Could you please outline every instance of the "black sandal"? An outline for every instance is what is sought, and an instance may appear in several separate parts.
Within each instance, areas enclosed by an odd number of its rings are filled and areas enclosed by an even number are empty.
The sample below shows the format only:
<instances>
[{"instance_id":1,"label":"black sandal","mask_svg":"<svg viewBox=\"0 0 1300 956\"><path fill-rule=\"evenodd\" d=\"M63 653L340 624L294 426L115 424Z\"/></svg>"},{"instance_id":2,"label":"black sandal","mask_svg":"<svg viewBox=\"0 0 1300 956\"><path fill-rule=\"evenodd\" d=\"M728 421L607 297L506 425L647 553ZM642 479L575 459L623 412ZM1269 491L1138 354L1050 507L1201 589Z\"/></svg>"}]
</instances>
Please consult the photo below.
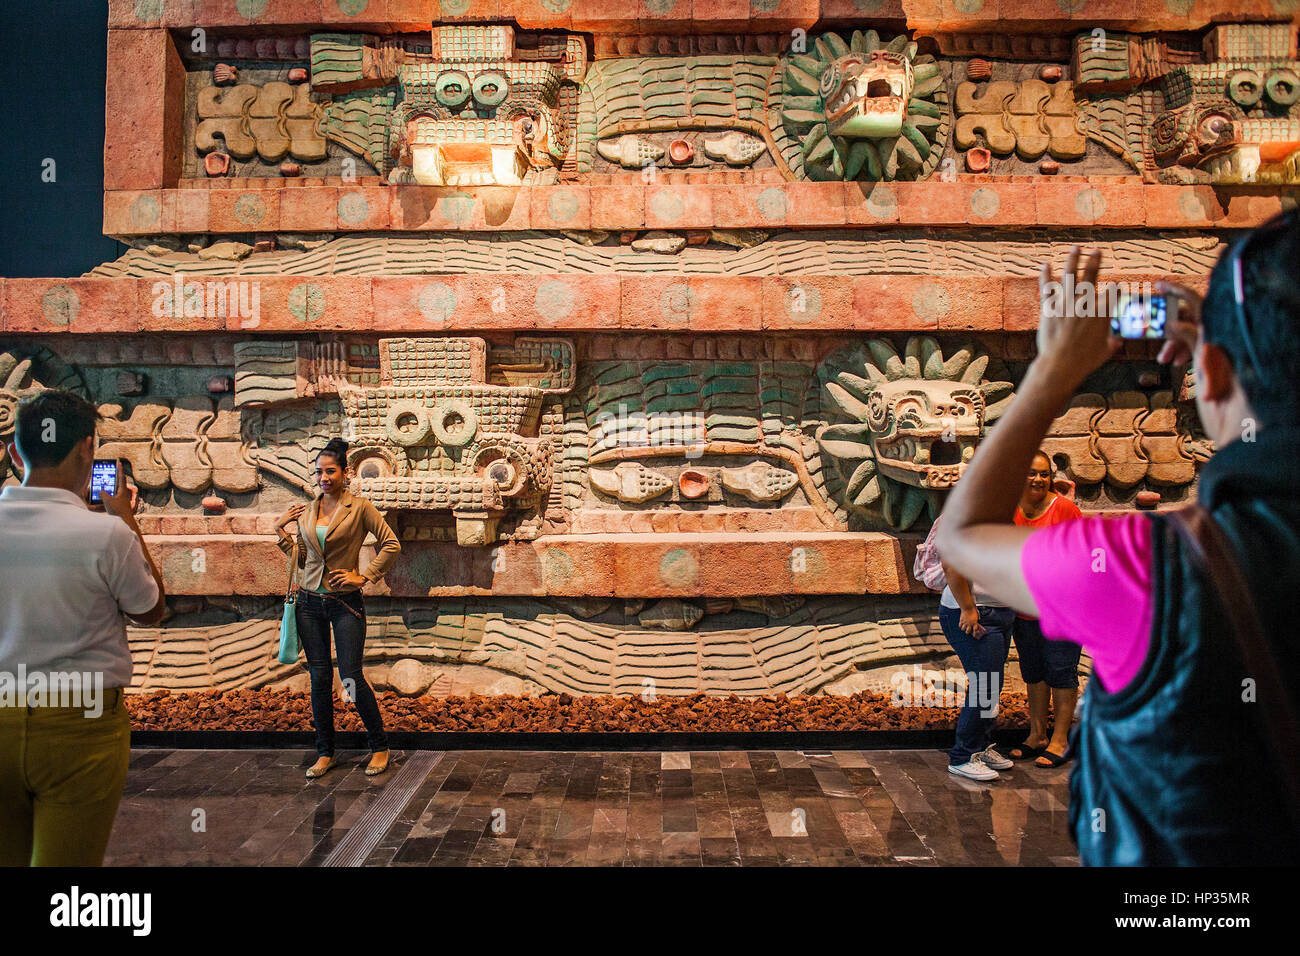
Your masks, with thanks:
<instances>
[{"instance_id":1,"label":"black sandal","mask_svg":"<svg viewBox=\"0 0 1300 956\"><path fill-rule=\"evenodd\" d=\"M1031 760L1042 754L1046 750L1046 745L1039 747L1030 747L1022 743L997 751L1008 759L1015 761ZM1020 751L1020 756L1017 756L1011 751Z\"/></svg>"},{"instance_id":2,"label":"black sandal","mask_svg":"<svg viewBox=\"0 0 1300 956\"><path fill-rule=\"evenodd\" d=\"M1054 754L1044 748L1038 756L1050 761L1047 765L1039 764L1035 761L1035 766L1041 769L1053 769L1061 767L1070 762L1073 758L1072 749L1067 749L1066 753L1061 755Z\"/></svg>"}]
</instances>

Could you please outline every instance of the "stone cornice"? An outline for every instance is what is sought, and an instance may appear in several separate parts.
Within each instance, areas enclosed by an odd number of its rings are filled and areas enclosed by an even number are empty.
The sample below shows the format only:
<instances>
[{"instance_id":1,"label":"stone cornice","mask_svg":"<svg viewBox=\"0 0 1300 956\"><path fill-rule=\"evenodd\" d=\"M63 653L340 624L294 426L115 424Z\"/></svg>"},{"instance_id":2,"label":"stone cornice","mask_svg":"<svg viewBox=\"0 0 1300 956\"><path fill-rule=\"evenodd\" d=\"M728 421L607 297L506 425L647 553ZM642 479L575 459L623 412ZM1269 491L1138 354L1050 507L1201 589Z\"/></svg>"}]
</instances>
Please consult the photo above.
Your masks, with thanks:
<instances>
[{"instance_id":1,"label":"stone cornice","mask_svg":"<svg viewBox=\"0 0 1300 956\"><path fill-rule=\"evenodd\" d=\"M197 284L207 310L208 290L249 302L256 287L256 316L217 313L175 319L168 311L176 278L92 278L0 279L0 333L30 334L235 333L247 336L326 332L429 334L505 331L601 332L620 331L711 332L844 332L848 331L1023 332L1037 327L1038 279L1018 276L980 277L908 274L758 277L663 275L588 275L569 273L482 273L478 274L397 276L205 276L180 280ZM1107 273L1130 284L1170 279L1204 290L1209 276L1147 272Z\"/></svg>"},{"instance_id":2,"label":"stone cornice","mask_svg":"<svg viewBox=\"0 0 1300 956\"><path fill-rule=\"evenodd\" d=\"M901 0L109 0L109 26L115 29L312 26L321 28L398 32L425 30L433 23L513 21L524 29L550 29L625 35L639 34L807 29L819 23L888 22L916 29L952 31L1035 32L1103 27L1159 31L1193 30L1221 21L1284 21L1295 15L1294 5L1281 0L1191 0L1182 4L1155 0Z\"/></svg>"},{"instance_id":3,"label":"stone cornice","mask_svg":"<svg viewBox=\"0 0 1300 956\"><path fill-rule=\"evenodd\" d=\"M195 181L194 188L122 189L105 192L104 233L125 239L164 234L213 234L461 231L465 232L697 230L748 228L768 229L981 226L992 228L1110 228L1193 229L1254 227L1282 210L1285 196L1293 200L1300 191L1293 188L1184 186L1143 183L1133 177L999 177L964 177L952 182L836 183L640 183L634 175L628 185L575 185L470 188L378 185L377 181L286 185L278 179Z\"/></svg>"}]
</instances>

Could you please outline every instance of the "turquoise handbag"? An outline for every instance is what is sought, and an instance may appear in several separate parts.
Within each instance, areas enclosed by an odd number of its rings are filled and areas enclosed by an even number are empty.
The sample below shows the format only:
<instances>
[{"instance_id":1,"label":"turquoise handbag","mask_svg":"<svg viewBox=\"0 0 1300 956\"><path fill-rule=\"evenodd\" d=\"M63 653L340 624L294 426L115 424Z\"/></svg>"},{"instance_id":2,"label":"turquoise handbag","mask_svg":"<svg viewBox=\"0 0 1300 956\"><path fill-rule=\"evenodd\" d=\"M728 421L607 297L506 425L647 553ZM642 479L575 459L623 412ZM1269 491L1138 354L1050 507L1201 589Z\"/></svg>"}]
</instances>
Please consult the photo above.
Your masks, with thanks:
<instances>
[{"instance_id":1,"label":"turquoise handbag","mask_svg":"<svg viewBox=\"0 0 1300 956\"><path fill-rule=\"evenodd\" d=\"M300 652L300 644L296 619L296 599L297 593L296 580L299 550L298 536L295 535L289 566L289 582L286 594L280 629L278 659L280 663L290 665L296 663Z\"/></svg>"}]
</instances>

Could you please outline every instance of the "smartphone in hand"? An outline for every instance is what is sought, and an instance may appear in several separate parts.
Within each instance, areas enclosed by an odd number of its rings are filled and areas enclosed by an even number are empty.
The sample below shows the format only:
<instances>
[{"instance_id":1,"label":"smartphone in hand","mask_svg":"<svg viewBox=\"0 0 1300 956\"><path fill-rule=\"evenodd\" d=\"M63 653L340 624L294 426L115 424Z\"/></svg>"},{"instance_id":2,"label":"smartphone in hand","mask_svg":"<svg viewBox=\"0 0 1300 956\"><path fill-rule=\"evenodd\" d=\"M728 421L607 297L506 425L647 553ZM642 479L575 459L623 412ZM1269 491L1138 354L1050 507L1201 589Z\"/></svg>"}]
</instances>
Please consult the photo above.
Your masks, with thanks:
<instances>
[{"instance_id":1,"label":"smartphone in hand","mask_svg":"<svg viewBox=\"0 0 1300 956\"><path fill-rule=\"evenodd\" d=\"M1111 334L1126 339L1164 339L1168 322L1177 321L1180 301L1175 297L1168 297L1162 294L1141 294L1123 293L1117 297L1115 309L1111 318Z\"/></svg>"},{"instance_id":2,"label":"smartphone in hand","mask_svg":"<svg viewBox=\"0 0 1300 956\"><path fill-rule=\"evenodd\" d=\"M111 496L117 494L121 477L119 463L116 459L95 459L92 466L91 478L87 493L87 500L93 504L102 504L102 496L106 495Z\"/></svg>"}]
</instances>

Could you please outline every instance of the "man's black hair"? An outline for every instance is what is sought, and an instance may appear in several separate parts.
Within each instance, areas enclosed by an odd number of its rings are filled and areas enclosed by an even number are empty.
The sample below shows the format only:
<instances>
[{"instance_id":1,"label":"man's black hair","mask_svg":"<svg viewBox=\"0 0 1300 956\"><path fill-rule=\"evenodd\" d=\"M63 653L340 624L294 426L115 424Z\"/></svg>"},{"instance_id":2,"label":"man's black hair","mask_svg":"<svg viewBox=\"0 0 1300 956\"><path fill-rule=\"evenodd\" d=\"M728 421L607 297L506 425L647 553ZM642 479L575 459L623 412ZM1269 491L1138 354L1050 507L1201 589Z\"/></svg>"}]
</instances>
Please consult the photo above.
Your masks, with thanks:
<instances>
[{"instance_id":1,"label":"man's black hair","mask_svg":"<svg viewBox=\"0 0 1300 956\"><path fill-rule=\"evenodd\" d=\"M1232 243L1212 270L1202 318L1204 340L1222 348L1229 357L1236 375L1262 427L1300 422L1300 278L1300 219L1293 210L1262 225L1246 242L1241 251L1246 330L1242 328L1234 291ZM1255 365L1244 341L1248 334L1259 366Z\"/></svg>"},{"instance_id":2,"label":"man's black hair","mask_svg":"<svg viewBox=\"0 0 1300 956\"><path fill-rule=\"evenodd\" d=\"M26 466L35 468L56 467L64 461L77 443L94 434L99 415L95 406L85 399L67 390L49 389L25 399L18 403L14 441Z\"/></svg>"}]
</instances>

